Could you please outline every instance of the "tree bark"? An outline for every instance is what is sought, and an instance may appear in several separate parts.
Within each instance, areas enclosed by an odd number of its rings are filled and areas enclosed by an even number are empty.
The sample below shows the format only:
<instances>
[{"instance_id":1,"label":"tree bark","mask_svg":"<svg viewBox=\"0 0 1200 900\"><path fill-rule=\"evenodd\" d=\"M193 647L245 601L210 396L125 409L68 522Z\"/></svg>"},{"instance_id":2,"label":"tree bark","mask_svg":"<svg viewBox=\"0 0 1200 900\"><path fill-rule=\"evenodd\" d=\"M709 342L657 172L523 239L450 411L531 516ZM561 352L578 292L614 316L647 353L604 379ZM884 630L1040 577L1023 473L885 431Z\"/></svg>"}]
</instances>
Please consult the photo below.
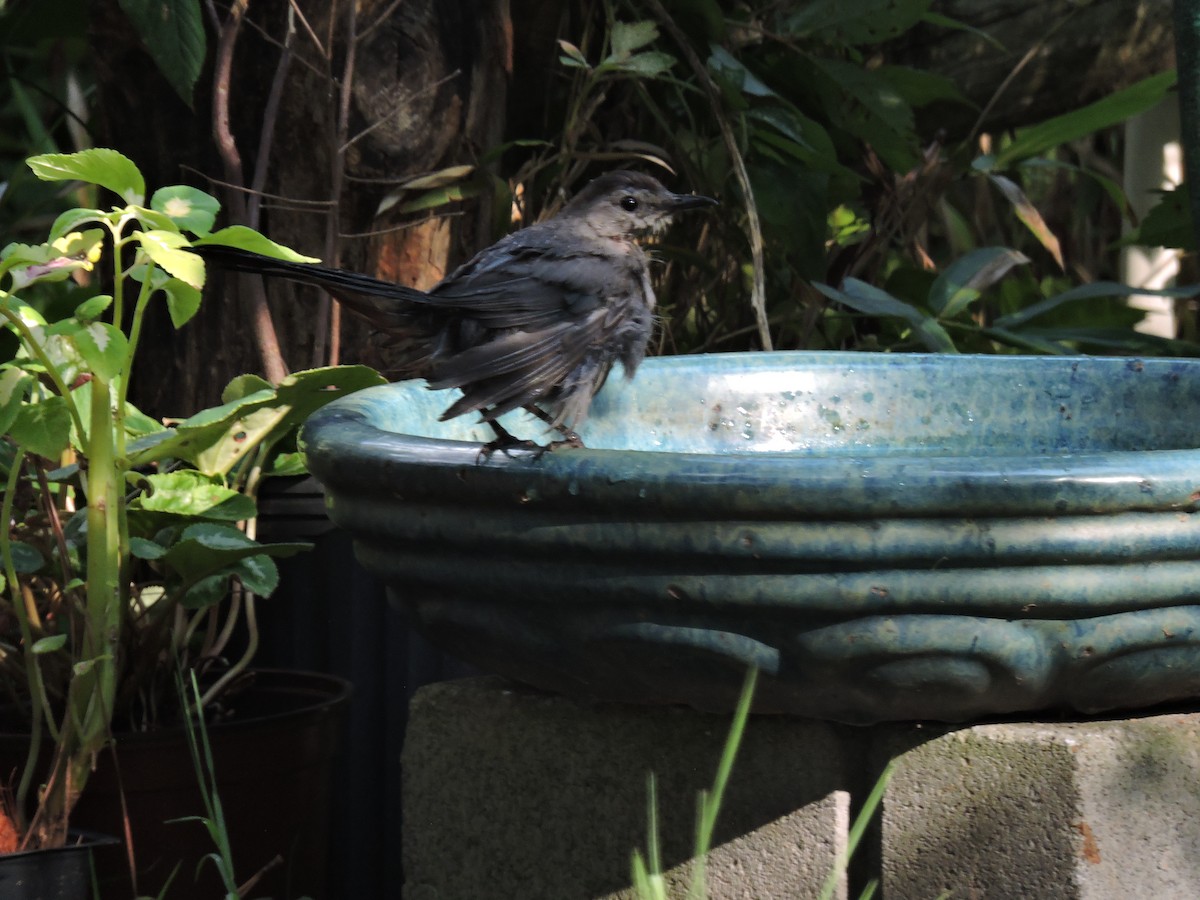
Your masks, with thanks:
<instances>
[{"instance_id":1,"label":"tree bark","mask_svg":"<svg viewBox=\"0 0 1200 900\"><path fill-rule=\"evenodd\" d=\"M359 0L355 13L358 41L349 94L348 139L338 197L330 198L339 146L340 80L344 70L348 1L303 0L300 4L320 48L302 25L293 39L293 56L278 111L266 182L260 230L277 241L313 256L329 258L327 204L338 201L333 251L343 265L424 287L437 281L451 264L492 239L481 204L468 204L467 214L398 231L396 217L376 217L380 199L399 181L453 164L472 163L501 140L511 60L508 0ZM141 167L151 187L188 182L216 194L223 201L223 224L230 224L231 193L217 182L228 180L213 138L211 65L201 77L192 110L171 91L133 34L116 0L91 4L91 25L98 77L98 143L121 150ZM200 315L176 333L162 307L146 323L132 400L153 416L185 415L218 402L223 385L240 373L262 371L245 299L238 297L236 280L211 272ZM236 46L230 88L230 119L248 184L257 159L269 91L278 64L287 16L286 0L252 0ZM269 287L274 322L289 370L306 369L323 358L314 291L280 282ZM342 360L386 367L365 326L349 316L343 318Z\"/></svg>"}]
</instances>

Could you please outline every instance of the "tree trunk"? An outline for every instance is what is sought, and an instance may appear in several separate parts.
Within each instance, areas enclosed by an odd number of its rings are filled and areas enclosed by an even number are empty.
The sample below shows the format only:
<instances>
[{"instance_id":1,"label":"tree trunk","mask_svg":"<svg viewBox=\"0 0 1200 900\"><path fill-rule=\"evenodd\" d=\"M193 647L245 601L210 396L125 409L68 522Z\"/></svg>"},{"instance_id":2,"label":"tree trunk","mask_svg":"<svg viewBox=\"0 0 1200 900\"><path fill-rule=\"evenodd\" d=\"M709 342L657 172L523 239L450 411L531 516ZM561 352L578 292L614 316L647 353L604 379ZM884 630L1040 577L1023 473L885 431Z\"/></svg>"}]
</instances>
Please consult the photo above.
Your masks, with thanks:
<instances>
[{"instance_id":1,"label":"tree trunk","mask_svg":"<svg viewBox=\"0 0 1200 900\"><path fill-rule=\"evenodd\" d=\"M511 61L508 0L358 0L354 13L357 42L345 134L339 134L339 114L351 0L300 2L311 31L299 22L292 43L292 58L276 114L268 113L268 96L280 59L289 5L283 0L252 0L238 36L229 86L231 129L241 157L244 183L251 184L267 119L275 122L274 141L267 164L260 231L300 252L423 287L436 282L453 262L495 238L481 225L487 212L480 204L468 204L469 214L396 231L397 217L376 217L379 202L397 182L453 164L470 163L500 142ZM222 224L232 224L237 194L217 183L230 180L213 136L211 61L197 86L193 110L175 96L139 44L116 0L93 3L91 24L98 76L99 143L121 150L141 167L151 187L187 181L216 194L223 202ZM201 314L177 333L161 307L147 321L132 400L152 415L184 415L218 402L221 389L234 375L264 370L250 318L251 301L238 295L242 280L211 271ZM295 371L325 362L329 345L315 290L275 282L269 288L270 308L288 368ZM341 361L386 367L364 324L343 316ZM346 142L344 165L336 175L338 147ZM335 225L330 226L330 200L336 200ZM218 40L209 29L210 61Z\"/></svg>"}]
</instances>

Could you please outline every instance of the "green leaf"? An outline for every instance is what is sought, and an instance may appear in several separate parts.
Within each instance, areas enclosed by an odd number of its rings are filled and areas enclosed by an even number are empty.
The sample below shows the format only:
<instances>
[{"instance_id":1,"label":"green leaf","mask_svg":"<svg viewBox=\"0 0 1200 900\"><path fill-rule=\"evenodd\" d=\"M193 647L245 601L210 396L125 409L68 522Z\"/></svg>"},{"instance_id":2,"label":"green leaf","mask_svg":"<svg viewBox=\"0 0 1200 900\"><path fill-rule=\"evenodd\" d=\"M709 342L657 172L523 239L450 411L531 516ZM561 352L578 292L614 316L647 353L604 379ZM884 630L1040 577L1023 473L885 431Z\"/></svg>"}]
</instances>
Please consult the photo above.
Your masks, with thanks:
<instances>
[{"instance_id":1,"label":"green leaf","mask_svg":"<svg viewBox=\"0 0 1200 900\"><path fill-rule=\"evenodd\" d=\"M718 81L729 86L740 93L755 97L777 97L776 93L727 50L723 46L715 45L711 48L711 54L706 63L708 69Z\"/></svg>"},{"instance_id":2,"label":"green leaf","mask_svg":"<svg viewBox=\"0 0 1200 900\"><path fill-rule=\"evenodd\" d=\"M168 473L153 474L147 477L152 489L150 494L140 496L131 504L131 508L182 516L224 521L239 521L255 517L256 507L252 498L216 482L197 471L185 470Z\"/></svg>"},{"instance_id":3,"label":"green leaf","mask_svg":"<svg viewBox=\"0 0 1200 900\"><path fill-rule=\"evenodd\" d=\"M193 88L202 70L206 51L205 33L199 0L120 0L120 4L139 34L145 47L168 82L190 108L192 104Z\"/></svg>"},{"instance_id":4,"label":"green leaf","mask_svg":"<svg viewBox=\"0 0 1200 900\"><path fill-rule=\"evenodd\" d=\"M883 291L857 279L847 278L841 291L826 285L817 283L813 285L824 295L857 311L870 315L902 319L910 324L924 345L933 352L957 353L957 349L949 335L934 319L920 309L902 301Z\"/></svg>"},{"instance_id":5,"label":"green leaf","mask_svg":"<svg viewBox=\"0 0 1200 900\"><path fill-rule=\"evenodd\" d=\"M180 538L160 560L173 571L180 585L189 586L183 604L190 607L218 601L223 596L229 577L235 574L247 577L256 584L266 587L271 577L267 566L256 564L241 566L242 561L261 556L285 557L311 549L311 544L300 542L263 545L251 539L234 527L212 524L196 524L186 528Z\"/></svg>"},{"instance_id":6,"label":"green leaf","mask_svg":"<svg viewBox=\"0 0 1200 900\"><path fill-rule=\"evenodd\" d=\"M624 58L639 49L651 43L657 39L659 34L656 24L648 19L631 23L617 21L613 23L610 36L613 56Z\"/></svg>"},{"instance_id":7,"label":"green leaf","mask_svg":"<svg viewBox=\"0 0 1200 900\"><path fill-rule=\"evenodd\" d=\"M159 188L151 198L151 208L165 215L181 229L185 229L202 236L210 233L221 204L212 196L185 184Z\"/></svg>"},{"instance_id":8,"label":"green leaf","mask_svg":"<svg viewBox=\"0 0 1200 900\"><path fill-rule=\"evenodd\" d=\"M559 39L558 42L562 54L559 58L560 63L566 66L576 68L590 69L590 65L582 53L577 46L563 39Z\"/></svg>"},{"instance_id":9,"label":"green leaf","mask_svg":"<svg viewBox=\"0 0 1200 900\"><path fill-rule=\"evenodd\" d=\"M1059 240L1050 229L1039 212L1017 184L1003 176L989 173L987 177L1000 191L1013 207L1018 218L1054 258L1060 270L1066 271Z\"/></svg>"},{"instance_id":10,"label":"green leaf","mask_svg":"<svg viewBox=\"0 0 1200 900\"><path fill-rule=\"evenodd\" d=\"M57 651L61 649L65 646L68 636L65 634L58 634L39 639L32 645L31 650L33 654L40 655Z\"/></svg>"},{"instance_id":11,"label":"green leaf","mask_svg":"<svg viewBox=\"0 0 1200 900\"><path fill-rule=\"evenodd\" d=\"M921 21L929 12L932 0L811 0L802 4L791 4L787 8L793 9L780 24L780 30L791 36L812 37L830 44L852 46L878 43L897 37Z\"/></svg>"},{"instance_id":12,"label":"green leaf","mask_svg":"<svg viewBox=\"0 0 1200 900\"><path fill-rule=\"evenodd\" d=\"M264 554L245 558L235 565L235 572L247 589L260 596L267 597L274 593L279 583L279 575L278 568L270 556Z\"/></svg>"},{"instance_id":13,"label":"green leaf","mask_svg":"<svg viewBox=\"0 0 1200 900\"><path fill-rule=\"evenodd\" d=\"M971 251L953 262L940 274L931 287L928 300L929 306L939 318L952 318L965 309L988 287L1001 279L1014 267L1028 263L1029 259L1017 251L1002 247L987 247Z\"/></svg>"},{"instance_id":14,"label":"green leaf","mask_svg":"<svg viewBox=\"0 0 1200 900\"><path fill-rule=\"evenodd\" d=\"M303 454L299 452L277 453L270 461L264 475L272 477L291 477L307 475L308 471Z\"/></svg>"},{"instance_id":15,"label":"green leaf","mask_svg":"<svg viewBox=\"0 0 1200 900\"><path fill-rule=\"evenodd\" d=\"M61 333L71 341L84 361L89 371L107 380L111 380L123 372L129 353L128 338L117 328L104 322L94 322L87 324L68 322Z\"/></svg>"},{"instance_id":16,"label":"green leaf","mask_svg":"<svg viewBox=\"0 0 1200 900\"><path fill-rule=\"evenodd\" d=\"M160 287L166 295L167 307L173 326L178 329L191 320L198 311L202 300L202 292L177 278L172 278L165 281Z\"/></svg>"},{"instance_id":17,"label":"green leaf","mask_svg":"<svg viewBox=\"0 0 1200 900\"><path fill-rule=\"evenodd\" d=\"M274 242L250 228L234 224L193 241L194 246L214 245L227 246L251 251L263 255L282 260L300 262L321 262L317 258L305 256Z\"/></svg>"},{"instance_id":18,"label":"green leaf","mask_svg":"<svg viewBox=\"0 0 1200 900\"><path fill-rule=\"evenodd\" d=\"M101 295L89 298L78 305L74 311L74 317L80 321L86 323L97 319L111 306L113 299L110 295Z\"/></svg>"},{"instance_id":19,"label":"green leaf","mask_svg":"<svg viewBox=\"0 0 1200 900\"><path fill-rule=\"evenodd\" d=\"M145 560L156 560L165 555L168 549L155 541L139 537L130 537L130 552L134 557Z\"/></svg>"},{"instance_id":20,"label":"green leaf","mask_svg":"<svg viewBox=\"0 0 1200 900\"><path fill-rule=\"evenodd\" d=\"M385 379L372 369L359 365L301 371L287 376L273 392L273 396L239 407L237 417L230 421L226 430L211 445L195 455L193 462L200 470L223 475L229 473L240 460L257 447L276 443L284 435L298 428L312 413L334 399L367 387L385 383ZM248 397L261 397L262 392L258 391Z\"/></svg>"},{"instance_id":21,"label":"green leaf","mask_svg":"<svg viewBox=\"0 0 1200 900\"><path fill-rule=\"evenodd\" d=\"M204 262L200 257L181 248L186 247L189 243L182 235L167 231L156 230L144 232L134 232L134 236L151 260L168 273L194 288L198 289L203 286L205 278Z\"/></svg>"},{"instance_id":22,"label":"green leaf","mask_svg":"<svg viewBox=\"0 0 1200 900\"><path fill-rule=\"evenodd\" d=\"M276 389L255 376L244 376L234 380L226 390L227 403L205 410L178 424L169 437L148 442L130 453L131 463L136 466L171 457L187 460L209 475L225 476L239 461L262 445L276 442L324 404L354 391L386 382L376 371L364 366L343 366L292 373Z\"/></svg>"},{"instance_id":23,"label":"green leaf","mask_svg":"<svg viewBox=\"0 0 1200 900\"><path fill-rule=\"evenodd\" d=\"M916 166L919 160L918 143L914 129L914 115L912 109L895 87L884 77L857 64L842 60L813 57L814 91L819 91L827 113L833 123L869 144L888 166L898 172L907 172Z\"/></svg>"},{"instance_id":24,"label":"green leaf","mask_svg":"<svg viewBox=\"0 0 1200 900\"><path fill-rule=\"evenodd\" d=\"M32 375L19 368L13 366L0 369L0 434L6 433L20 411L23 402L34 379Z\"/></svg>"},{"instance_id":25,"label":"green leaf","mask_svg":"<svg viewBox=\"0 0 1200 900\"><path fill-rule=\"evenodd\" d=\"M398 211L402 213L408 213L437 208L453 202L458 202L472 198L481 194L481 188L478 184L463 183L465 184L450 185L425 192L413 199L405 202L398 207ZM386 201L380 203L379 213L385 211L389 206Z\"/></svg>"},{"instance_id":26,"label":"green leaf","mask_svg":"<svg viewBox=\"0 0 1200 900\"><path fill-rule=\"evenodd\" d=\"M1127 285L1114 282L1095 282L1078 286L1052 297L1031 305L1014 313L998 318L993 324L996 328L1007 329L1015 328L1064 304L1095 299L1141 295L1168 297L1178 299L1188 299L1200 296L1200 284L1188 287L1168 289L1152 289Z\"/></svg>"},{"instance_id":27,"label":"green leaf","mask_svg":"<svg viewBox=\"0 0 1200 900\"><path fill-rule=\"evenodd\" d=\"M61 281L78 269L91 270L100 257L103 232L99 229L90 229L83 232L71 232L51 242L38 245L10 244L0 251L0 257L3 261L0 271L11 271L13 290L19 290L32 283L40 281Z\"/></svg>"},{"instance_id":28,"label":"green leaf","mask_svg":"<svg viewBox=\"0 0 1200 900\"><path fill-rule=\"evenodd\" d=\"M29 451L52 460L58 459L70 444L72 422L66 400L58 396L52 396L40 402L22 405L9 428L9 433L12 439Z\"/></svg>"},{"instance_id":29,"label":"green leaf","mask_svg":"<svg viewBox=\"0 0 1200 900\"><path fill-rule=\"evenodd\" d=\"M671 69L678 62L672 55L663 52L651 51L633 55L618 62L614 63L605 62L599 69L603 70L614 69L644 78L656 78Z\"/></svg>"},{"instance_id":30,"label":"green leaf","mask_svg":"<svg viewBox=\"0 0 1200 900\"><path fill-rule=\"evenodd\" d=\"M102 222L107 220L107 215L100 210L84 208L75 208L61 213L56 219L51 227L48 237L52 241L57 239L87 223L94 222Z\"/></svg>"},{"instance_id":31,"label":"green leaf","mask_svg":"<svg viewBox=\"0 0 1200 900\"><path fill-rule=\"evenodd\" d=\"M1196 244L1190 209L1189 189L1186 183L1173 190L1163 192L1160 201L1150 210L1136 229L1120 241L1121 245L1137 245L1195 250Z\"/></svg>"},{"instance_id":32,"label":"green leaf","mask_svg":"<svg viewBox=\"0 0 1200 900\"><path fill-rule=\"evenodd\" d=\"M45 565L45 559L43 555L37 548L23 542L11 541L10 546L13 564L15 572L19 574L30 574L38 571Z\"/></svg>"},{"instance_id":33,"label":"green leaf","mask_svg":"<svg viewBox=\"0 0 1200 900\"><path fill-rule=\"evenodd\" d=\"M132 161L117 151L104 148L94 148L71 154L46 154L29 158L26 163L40 180L51 181L77 180L107 188L121 197L126 204L142 204L145 194L145 184L140 172Z\"/></svg>"},{"instance_id":34,"label":"green leaf","mask_svg":"<svg viewBox=\"0 0 1200 900\"><path fill-rule=\"evenodd\" d=\"M1015 140L1000 150L995 159L995 168L1002 169L1027 158L1039 155L1055 147L1117 124L1158 104L1176 84L1176 73L1173 69L1149 77L1127 88L1080 109L1051 119L1021 131Z\"/></svg>"}]
</instances>

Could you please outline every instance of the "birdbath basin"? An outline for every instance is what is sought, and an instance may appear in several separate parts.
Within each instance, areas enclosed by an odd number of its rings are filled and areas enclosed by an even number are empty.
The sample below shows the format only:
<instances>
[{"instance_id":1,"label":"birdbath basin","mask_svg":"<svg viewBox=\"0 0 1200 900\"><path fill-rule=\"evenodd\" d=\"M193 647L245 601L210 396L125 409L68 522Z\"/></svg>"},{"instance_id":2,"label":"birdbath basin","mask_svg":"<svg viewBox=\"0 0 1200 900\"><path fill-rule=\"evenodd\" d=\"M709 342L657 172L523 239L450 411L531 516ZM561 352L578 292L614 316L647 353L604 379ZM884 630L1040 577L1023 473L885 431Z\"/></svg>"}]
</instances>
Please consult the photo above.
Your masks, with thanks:
<instances>
[{"instance_id":1,"label":"birdbath basin","mask_svg":"<svg viewBox=\"0 0 1200 900\"><path fill-rule=\"evenodd\" d=\"M479 456L490 430L465 418L437 421L453 398L413 382L368 389L328 405L309 420L302 438L310 469L325 486L329 516L355 537L357 555L435 643L467 661L546 689L597 699L733 708L746 665L761 668L756 709L862 723L902 719L957 720L1050 708L1085 713L1179 701L1200 692L1200 360L765 352L649 359L633 381L610 378L581 431L587 449ZM544 426L523 414L502 420L517 435L546 439Z\"/></svg>"}]
</instances>

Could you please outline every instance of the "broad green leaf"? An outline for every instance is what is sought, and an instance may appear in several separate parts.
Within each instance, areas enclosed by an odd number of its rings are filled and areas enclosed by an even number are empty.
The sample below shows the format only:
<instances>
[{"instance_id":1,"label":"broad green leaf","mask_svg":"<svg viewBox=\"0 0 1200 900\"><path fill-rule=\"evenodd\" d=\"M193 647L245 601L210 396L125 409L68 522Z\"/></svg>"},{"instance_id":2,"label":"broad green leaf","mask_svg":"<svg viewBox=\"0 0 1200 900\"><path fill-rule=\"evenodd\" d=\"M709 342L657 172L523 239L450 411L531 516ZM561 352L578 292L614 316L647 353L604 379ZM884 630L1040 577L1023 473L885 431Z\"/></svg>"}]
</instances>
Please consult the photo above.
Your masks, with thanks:
<instances>
[{"instance_id":1,"label":"broad green leaf","mask_svg":"<svg viewBox=\"0 0 1200 900\"><path fill-rule=\"evenodd\" d=\"M39 179L47 181L78 180L104 187L121 197L128 204L142 204L145 194L144 179L134 163L122 154L114 150L103 148L93 148L70 154L46 154L29 158L27 164Z\"/></svg>"},{"instance_id":2,"label":"broad green leaf","mask_svg":"<svg viewBox=\"0 0 1200 900\"><path fill-rule=\"evenodd\" d=\"M656 40L658 36L658 30L656 24L648 19L632 23L617 21L613 23L610 35L613 56L623 58Z\"/></svg>"},{"instance_id":3,"label":"broad green leaf","mask_svg":"<svg viewBox=\"0 0 1200 900\"><path fill-rule=\"evenodd\" d=\"M61 213L56 219L51 227L48 237L53 241L77 229L84 224L94 222L99 223L107 220L108 215L100 210L84 208L75 208Z\"/></svg>"},{"instance_id":4,"label":"broad green leaf","mask_svg":"<svg viewBox=\"0 0 1200 900\"><path fill-rule=\"evenodd\" d=\"M1190 209L1189 189L1186 183L1173 190L1164 192L1158 204L1153 207L1134 231L1121 240L1121 245L1138 245L1193 250L1196 246L1194 230Z\"/></svg>"},{"instance_id":5,"label":"broad green leaf","mask_svg":"<svg viewBox=\"0 0 1200 900\"><path fill-rule=\"evenodd\" d=\"M178 329L191 320L198 311L201 303L202 297L201 291L177 278L172 278L166 280L159 288L165 292L169 315L174 327Z\"/></svg>"},{"instance_id":6,"label":"broad green leaf","mask_svg":"<svg viewBox=\"0 0 1200 900\"><path fill-rule=\"evenodd\" d=\"M606 62L600 66L600 71L616 70L645 78L655 78L668 71L676 64L677 60L669 54L656 51L649 51L632 55L618 62Z\"/></svg>"},{"instance_id":7,"label":"broad green leaf","mask_svg":"<svg viewBox=\"0 0 1200 900\"><path fill-rule=\"evenodd\" d=\"M779 29L790 36L812 37L834 45L861 45L874 44L897 37L921 21L929 12L932 0L811 0L807 3L786 5L789 11L780 23Z\"/></svg>"},{"instance_id":8,"label":"broad green leaf","mask_svg":"<svg viewBox=\"0 0 1200 900\"><path fill-rule=\"evenodd\" d=\"M1188 287L1168 289L1151 289L1127 285L1114 282L1095 282L1078 286L1052 297L1031 305L1014 313L998 318L992 325L1004 329L1013 329L1063 304L1102 298L1123 297L1138 295L1145 295L1188 299L1200 296L1200 284Z\"/></svg>"},{"instance_id":9,"label":"broad green leaf","mask_svg":"<svg viewBox=\"0 0 1200 900\"><path fill-rule=\"evenodd\" d=\"M1028 263L1029 259L1017 251L1001 247L987 247L971 251L953 262L938 276L931 288L928 299L929 306L939 318L952 318L962 311L988 287L1005 276L1013 267Z\"/></svg>"},{"instance_id":10,"label":"broad green leaf","mask_svg":"<svg viewBox=\"0 0 1200 900\"><path fill-rule=\"evenodd\" d=\"M32 654L39 655L54 652L62 649L65 645L68 637L65 633L42 638L34 642L31 648Z\"/></svg>"},{"instance_id":11,"label":"broad green leaf","mask_svg":"<svg viewBox=\"0 0 1200 900\"><path fill-rule=\"evenodd\" d=\"M130 537L130 552L134 557L145 560L155 560L160 558L167 553L168 548L152 540L139 537Z\"/></svg>"},{"instance_id":12,"label":"broad green leaf","mask_svg":"<svg viewBox=\"0 0 1200 900\"><path fill-rule=\"evenodd\" d=\"M180 538L160 560L175 574L178 585L188 588L183 603L189 607L217 601L223 597L230 575L244 576L260 586L269 586L270 575L268 567L257 563L246 566L241 565L244 560L265 556L286 557L311 549L312 544L300 542L264 545L252 540L233 527L211 524L200 524L187 527Z\"/></svg>"},{"instance_id":13,"label":"broad green leaf","mask_svg":"<svg viewBox=\"0 0 1200 900\"><path fill-rule=\"evenodd\" d=\"M437 171L404 181L398 188L402 190L428 190L459 181L469 176L475 171L476 167L472 165L457 165L444 168Z\"/></svg>"},{"instance_id":14,"label":"broad green leaf","mask_svg":"<svg viewBox=\"0 0 1200 900\"><path fill-rule=\"evenodd\" d=\"M209 447L196 455L193 461L201 471L227 475L239 461L258 446L273 444L289 432L297 428L316 410L337 398L369 386L385 383L385 379L372 369L360 366L345 366L296 372L288 376L279 385L271 399L257 404L257 408L244 407L225 433Z\"/></svg>"},{"instance_id":15,"label":"broad green leaf","mask_svg":"<svg viewBox=\"0 0 1200 900\"><path fill-rule=\"evenodd\" d=\"M263 391L274 391L273 387L269 381L251 372L234 378L227 385L222 392L221 397L222 403L235 403Z\"/></svg>"},{"instance_id":16,"label":"broad green leaf","mask_svg":"<svg viewBox=\"0 0 1200 900\"><path fill-rule=\"evenodd\" d=\"M454 185L449 185L426 192L411 200L405 202L398 207L398 211L402 213L409 213L434 209L452 203L472 198L481 194L481 189L477 184L463 183ZM382 212L389 208L388 199L393 204L399 199L399 195L389 195L380 205L378 212Z\"/></svg>"},{"instance_id":17,"label":"broad green leaf","mask_svg":"<svg viewBox=\"0 0 1200 900\"><path fill-rule=\"evenodd\" d=\"M13 564L15 572L19 574L30 574L38 571L45 565L45 559L42 553L36 548L28 544L17 541L10 541L10 546Z\"/></svg>"},{"instance_id":18,"label":"broad green leaf","mask_svg":"<svg viewBox=\"0 0 1200 900\"><path fill-rule=\"evenodd\" d=\"M128 207L136 216L145 231L160 231L175 234L182 234L179 226L166 214L144 206L137 205Z\"/></svg>"},{"instance_id":19,"label":"broad green leaf","mask_svg":"<svg viewBox=\"0 0 1200 900\"><path fill-rule=\"evenodd\" d=\"M129 353L128 338L117 328L104 322L93 322L87 325L70 323L71 327L63 333L72 341L86 365L89 371L107 380L111 380L123 372Z\"/></svg>"},{"instance_id":20,"label":"broad green leaf","mask_svg":"<svg viewBox=\"0 0 1200 900\"><path fill-rule=\"evenodd\" d=\"M918 143L914 130L914 115L912 109L897 90L885 77L858 64L843 60L813 57L814 90L819 92L831 121L851 134L868 143L885 163L897 172L907 172L916 166L919 160Z\"/></svg>"},{"instance_id":21,"label":"broad green leaf","mask_svg":"<svg viewBox=\"0 0 1200 900\"><path fill-rule=\"evenodd\" d=\"M157 189L151 199L151 208L170 218L178 227L202 236L210 233L220 206L219 202L212 196L195 188L184 185L176 185Z\"/></svg>"},{"instance_id":22,"label":"broad green leaf","mask_svg":"<svg viewBox=\"0 0 1200 900\"><path fill-rule=\"evenodd\" d=\"M49 243L38 245L9 244L0 254L4 264L0 270L10 270L14 291L38 281L61 281L78 269L91 270L100 257L104 232L99 229L90 229L83 232L71 232Z\"/></svg>"},{"instance_id":23,"label":"broad green leaf","mask_svg":"<svg viewBox=\"0 0 1200 900\"><path fill-rule=\"evenodd\" d=\"M27 394L29 387L34 382L34 377L22 369L13 366L0 369L0 434L6 433L16 417Z\"/></svg>"},{"instance_id":24,"label":"broad green leaf","mask_svg":"<svg viewBox=\"0 0 1200 900\"><path fill-rule=\"evenodd\" d=\"M110 295L95 295L78 305L74 311L74 317L82 322L90 322L98 318L111 306L113 299Z\"/></svg>"},{"instance_id":25,"label":"broad green leaf","mask_svg":"<svg viewBox=\"0 0 1200 900\"><path fill-rule=\"evenodd\" d=\"M271 477L291 477L307 475L308 471L303 454L299 452L278 453L270 460L269 465L264 474Z\"/></svg>"},{"instance_id":26,"label":"broad green leaf","mask_svg":"<svg viewBox=\"0 0 1200 900\"><path fill-rule=\"evenodd\" d=\"M256 508L253 499L235 490L226 487L195 471L184 470L167 473L153 474L147 477L152 489L150 494L140 496L133 501L130 508L169 514L222 521L241 521L255 516Z\"/></svg>"},{"instance_id":27,"label":"broad green leaf","mask_svg":"<svg viewBox=\"0 0 1200 900\"><path fill-rule=\"evenodd\" d=\"M250 251L277 259L299 262L321 262L317 258L305 256L274 242L246 226L234 225L197 239L193 242L193 246L216 245L233 247Z\"/></svg>"},{"instance_id":28,"label":"broad green leaf","mask_svg":"<svg viewBox=\"0 0 1200 900\"><path fill-rule=\"evenodd\" d=\"M12 439L29 451L52 460L57 460L69 446L72 423L66 400L62 397L54 396L40 402L22 405L9 428L8 432Z\"/></svg>"},{"instance_id":29,"label":"broad green leaf","mask_svg":"<svg viewBox=\"0 0 1200 900\"><path fill-rule=\"evenodd\" d=\"M134 232L134 236L151 260L171 275L197 290L204 285L205 273L204 262L200 257L181 248L185 247L189 244L182 235L167 231L156 230L144 232Z\"/></svg>"},{"instance_id":30,"label":"broad green leaf","mask_svg":"<svg viewBox=\"0 0 1200 900\"><path fill-rule=\"evenodd\" d=\"M1065 271L1065 266L1058 237L1048 227L1040 213L1016 183L1001 175L989 173L987 177L1000 191L1013 207L1018 218L1038 240L1053 257L1061 270Z\"/></svg>"},{"instance_id":31,"label":"broad green leaf","mask_svg":"<svg viewBox=\"0 0 1200 900\"><path fill-rule=\"evenodd\" d=\"M741 62L722 46L714 45L711 49L711 54L706 63L707 68L720 83L726 84L738 92L755 97L777 97L776 93Z\"/></svg>"},{"instance_id":32,"label":"broad green leaf","mask_svg":"<svg viewBox=\"0 0 1200 900\"><path fill-rule=\"evenodd\" d=\"M846 278L842 291L816 282L813 286L826 296L855 310L869 315L898 318L908 322L924 345L933 352L956 353L957 349L946 330L925 312L883 291L857 279Z\"/></svg>"},{"instance_id":33,"label":"broad green leaf","mask_svg":"<svg viewBox=\"0 0 1200 900\"><path fill-rule=\"evenodd\" d=\"M237 575L247 589L262 597L269 597L277 589L279 582L279 573L278 568L272 558L265 554L245 558L237 563L234 568Z\"/></svg>"},{"instance_id":34,"label":"broad green leaf","mask_svg":"<svg viewBox=\"0 0 1200 900\"><path fill-rule=\"evenodd\" d=\"M292 373L276 389L254 376L237 378L226 390L227 403L202 411L178 424L169 437L142 444L129 454L133 465L144 465L170 456L187 460L208 475L227 475L240 460L264 444L270 445L301 424L312 412L334 399L357 390L387 382L376 371L362 366L343 366Z\"/></svg>"},{"instance_id":35,"label":"broad green leaf","mask_svg":"<svg viewBox=\"0 0 1200 900\"><path fill-rule=\"evenodd\" d=\"M190 108L192 104L193 89L202 69L206 52L206 38L199 0L120 0L120 4L140 36L145 47L170 85Z\"/></svg>"},{"instance_id":36,"label":"broad green leaf","mask_svg":"<svg viewBox=\"0 0 1200 900\"><path fill-rule=\"evenodd\" d=\"M1012 142L1000 150L995 159L996 168L1003 169L1029 157L1037 156L1055 147L1117 124L1158 104L1176 84L1176 73L1173 69L1149 77L1127 88L1080 109L1051 119L1021 131Z\"/></svg>"}]
</instances>

